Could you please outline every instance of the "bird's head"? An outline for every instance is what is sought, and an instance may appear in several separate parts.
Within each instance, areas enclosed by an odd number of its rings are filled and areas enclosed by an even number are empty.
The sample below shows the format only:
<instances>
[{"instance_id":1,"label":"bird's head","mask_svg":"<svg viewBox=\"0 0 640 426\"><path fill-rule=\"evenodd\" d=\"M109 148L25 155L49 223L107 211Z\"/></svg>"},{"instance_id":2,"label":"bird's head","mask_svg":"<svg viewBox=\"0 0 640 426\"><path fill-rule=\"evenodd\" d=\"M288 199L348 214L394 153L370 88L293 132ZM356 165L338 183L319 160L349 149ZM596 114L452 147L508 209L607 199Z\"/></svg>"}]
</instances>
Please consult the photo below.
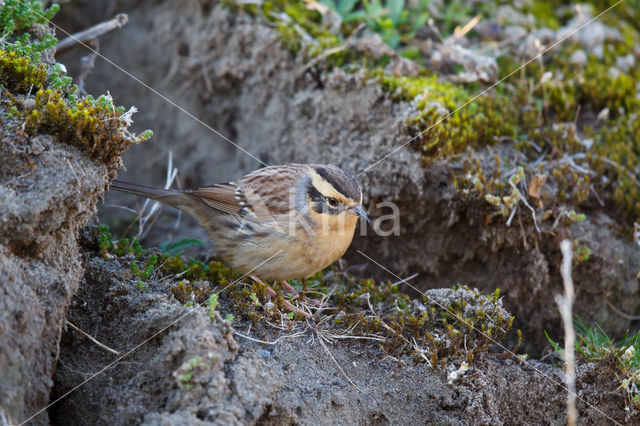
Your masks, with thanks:
<instances>
[{"instance_id":1,"label":"bird's head","mask_svg":"<svg viewBox=\"0 0 640 426\"><path fill-rule=\"evenodd\" d=\"M306 198L309 214L317 223L327 227L332 230L338 230L341 226L347 231L353 231L359 216L370 221L362 205L362 192L358 184L352 176L338 167L330 165L311 165L305 184Z\"/></svg>"}]
</instances>

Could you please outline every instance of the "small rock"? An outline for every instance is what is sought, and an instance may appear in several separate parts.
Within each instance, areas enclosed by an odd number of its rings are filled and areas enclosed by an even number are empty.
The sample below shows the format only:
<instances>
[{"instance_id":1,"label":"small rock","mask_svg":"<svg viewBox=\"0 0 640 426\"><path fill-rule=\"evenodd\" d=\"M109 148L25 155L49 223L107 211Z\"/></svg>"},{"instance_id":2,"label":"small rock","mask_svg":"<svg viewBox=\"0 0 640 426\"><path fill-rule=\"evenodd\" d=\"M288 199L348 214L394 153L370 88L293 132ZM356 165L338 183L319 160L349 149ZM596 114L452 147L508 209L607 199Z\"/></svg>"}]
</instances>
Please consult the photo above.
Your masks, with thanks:
<instances>
[{"instance_id":1,"label":"small rock","mask_svg":"<svg viewBox=\"0 0 640 426\"><path fill-rule=\"evenodd\" d=\"M629 72L632 68L634 68L636 62L633 54L629 53L628 55L622 56L616 58L616 67L620 69L621 71L625 73Z\"/></svg>"},{"instance_id":2,"label":"small rock","mask_svg":"<svg viewBox=\"0 0 640 426\"><path fill-rule=\"evenodd\" d=\"M415 76L419 75L420 69L419 65L415 62L409 59L404 57L396 56L384 69L385 73L394 75L395 76Z\"/></svg>"},{"instance_id":3,"label":"small rock","mask_svg":"<svg viewBox=\"0 0 640 426\"><path fill-rule=\"evenodd\" d=\"M493 82L497 80L498 72L498 68L497 63L494 58L480 54L459 45L446 42L437 46L437 51L442 56L436 56L434 51L431 57L431 66L443 73L449 73L446 78L453 82L466 82L466 83L478 81L487 82ZM463 73L452 74L451 64L456 64L461 65L464 69Z\"/></svg>"},{"instance_id":4,"label":"small rock","mask_svg":"<svg viewBox=\"0 0 640 426\"><path fill-rule=\"evenodd\" d=\"M29 98L22 100L22 103L23 109L28 111L33 109L35 107L36 103L34 99L32 98Z\"/></svg>"},{"instance_id":5,"label":"small rock","mask_svg":"<svg viewBox=\"0 0 640 426\"><path fill-rule=\"evenodd\" d=\"M608 71L609 76L613 79L615 79L619 77L621 73L619 69L615 67L610 67Z\"/></svg>"},{"instance_id":6,"label":"small rock","mask_svg":"<svg viewBox=\"0 0 640 426\"><path fill-rule=\"evenodd\" d=\"M609 108L604 108L598 113L597 118L598 121L604 121L608 120L609 116Z\"/></svg>"},{"instance_id":7,"label":"small rock","mask_svg":"<svg viewBox=\"0 0 640 426\"><path fill-rule=\"evenodd\" d=\"M512 24L529 27L533 26L535 24L535 20L533 16L529 14L526 15L516 10L510 5L504 5L498 7L495 13L495 19L498 23L503 24Z\"/></svg>"},{"instance_id":8,"label":"small rock","mask_svg":"<svg viewBox=\"0 0 640 426\"><path fill-rule=\"evenodd\" d=\"M556 33L552 30L549 28L541 28L537 30L535 34L540 43L544 45L550 44L556 40Z\"/></svg>"},{"instance_id":9,"label":"small rock","mask_svg":"<svg viewBox=\"0 0 640 426\"><path fill-rule=\"evenodd\" d=\"M558 30L556 37L560 39L567 37L579 43L587 52L594 53L597 48L602 49L602 45L606 42L619 41L623 38L617 28L610 27L597 20L589 23L588 28L582 28L577 33L573 33L592 18L592 13L591 8L581 4L580 9L580 13L570 20L567 25Z\"/></svg>"},{"instance_id":10,"label":"small rock","mask_svg":"<svg viewBox=\"0 0 640 426\"><path fill-rule=\"evenodd\" d=\"M504 28L503 35L503 39L516 41L521 39L525 37L527 33L526 29L520 26L515 25L511 25Z\"/></svg>"},{"instance_id":11,"label":"small rock","mask_svg":"<svg viewBox=\"0 0 640 426\"><path fill-rule=\"evenodd\" d=\"M382 40L378 33L371 33L357 40L355 47L357 51L370 58L376 60L380 59L382 56L386 55L390 57L396 56L396 52Z\"/></svg>"},{"instance_id":12,"label":"small rock","mask_svg":"<svg viewBox=\"0 0 640 426\"><path fill-rule=\"evenodd\" d=\"M599 45L595 47L591 52L593 54L599 59L603 59L604 57L604 47L603 45Z\"/></svg>"},{"instance_id":13,"label":"small rock","mask_svg":"<svg viewBox=\"0 0 640 426\"><path fill-rule=\"evenodd\" d=\"M584 138L578 140L580 144L584 146L587 151L593 146L593 138Z\"/></svg>"},{"instance_id":14,"label":"small rock","mask_svg":"<svg viewBox=\"0 0 640 426\"><path fill-rule=\"evenodd\" d=\"M587 55L584 50L580 49L576 49L571 55L569 59L570 63L577 66L582 67L586 66L588 60Z\"/></svg>"},{"instance_id":15,"label":"small rock","mask_svg":"<svg viewBox=\"0 0 640 426\"><path fill-rule=\"evenodd\" d=\"M544 84L549 81L553 77L553 73L549 71L546 71L542 76L540 80L540 84Z\"/></svg>"},{"instance_id":16,"label":"small rock","mask_svg":"<svg viewBox=\"0 0 640 426\"><path fill-rule=\"evenodd\" d=\"M494 40L498 40L504 38L508 38L504 34L499 23L495 21L491 20L481 20L474 28L475 32L483 39ZM520 27L514 26L517 28L522 28Z\"/></svg>"}]
</instances>

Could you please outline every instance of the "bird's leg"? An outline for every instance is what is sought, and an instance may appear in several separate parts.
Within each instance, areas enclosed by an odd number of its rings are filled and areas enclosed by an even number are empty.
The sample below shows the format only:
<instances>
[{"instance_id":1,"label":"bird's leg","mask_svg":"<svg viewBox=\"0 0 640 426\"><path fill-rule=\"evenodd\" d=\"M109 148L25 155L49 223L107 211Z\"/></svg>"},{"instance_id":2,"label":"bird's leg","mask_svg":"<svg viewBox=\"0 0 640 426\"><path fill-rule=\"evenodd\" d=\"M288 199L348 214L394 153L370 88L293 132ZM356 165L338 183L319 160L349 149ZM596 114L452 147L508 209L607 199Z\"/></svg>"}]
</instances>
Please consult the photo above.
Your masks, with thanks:
<instances>
[{"instance_id":1,"label":"bird's leg","mask_svg":"<svg viewBox=\"0 0 640 426\"><path fill-rule=\"evenodd\" d=\"M294 298L300 298L300 295L298 291L290 285L288 283L286 280L280 280L281 285L288 291L294 295ZM307 297L304 295L304 291L306 291L306 279L303 278L303 285L304 290L301 299L315 306L317 306L320 304L317 300L311 299Z\"/></svg>"},{"instance_id":2,"label":"bird's leg","mask_svg":"<svg viewBox=\"0 0 640 426\"><path fill-rule=\"evenodd\" d=\"M299 313L307 318L313 317L308 313L298 308L285 299L283 297L282 302L285 308L291 312L295 313ZM248 275L251 279L265 287L268 293L273 297L277 297L277 292L273 288L256 276L252 275Z\"/></svg>"},{"instance_id":3,"label":"bird's leg","mask_svg":"<svg viewBox=\"0 0 640 426\"><path fill-rule=\"evenodd\" d=\"M286 280L279 280L280 283L283 287L286 290L290 293L293 294L294 298L299 298L299 294L297 290L290 285Z\"/></svg>"},{"instance_id":4,"label":"bird's leg","mask_svg":"<svg viewBox=\"0 0 640 426\"><path fill-rule=\"evenodd\" d=\"M306 292L307 288L306 278L301 278L302 283L303 287L303 293Z\"/></svg>"},{"instance_id":5,"label":"bird's leg","mask_svg":"<svg viewBox=\"0 0 640 426\"><path fill-rule=\"evenodd\" d=\"M249 275L250 278L257 283L262 285L266 290L272 297L276 297L277 295L276 291L270 286L266 283L256 276L253 275Z\"/></svg>"}]
</instances>

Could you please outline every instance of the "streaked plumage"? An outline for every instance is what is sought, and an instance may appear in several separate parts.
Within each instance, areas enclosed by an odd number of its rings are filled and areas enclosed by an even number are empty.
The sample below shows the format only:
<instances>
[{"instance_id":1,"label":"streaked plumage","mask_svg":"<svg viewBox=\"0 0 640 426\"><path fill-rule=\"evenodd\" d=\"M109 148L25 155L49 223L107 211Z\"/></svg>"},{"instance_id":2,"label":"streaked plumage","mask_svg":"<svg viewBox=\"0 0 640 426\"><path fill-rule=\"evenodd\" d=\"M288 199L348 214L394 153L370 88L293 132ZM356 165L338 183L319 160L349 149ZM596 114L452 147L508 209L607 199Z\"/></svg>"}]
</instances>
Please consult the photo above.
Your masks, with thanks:
<instances>
[{"instance_id":1,"label":"streaked plumage","mask_svg":"<svg viewBox=\"0 0 640 426\"><path fill-rule=\"evenodd\" d=\"M359 215L368 220L362 206L362 192L352 176L333 165L290 164L263 168L250 173L235 182L206 186L195 189L173 189L167 190L114 181L110 187L118 190L165 202L194 216L208 233L213 241L218 254L228 265L241 272L256 275L265 280L285 280L295 278L304 278L322 269L341 257L350 245ZM261 266L257 266L272 256L275 257Z\"/></svg>"}]
</instances>

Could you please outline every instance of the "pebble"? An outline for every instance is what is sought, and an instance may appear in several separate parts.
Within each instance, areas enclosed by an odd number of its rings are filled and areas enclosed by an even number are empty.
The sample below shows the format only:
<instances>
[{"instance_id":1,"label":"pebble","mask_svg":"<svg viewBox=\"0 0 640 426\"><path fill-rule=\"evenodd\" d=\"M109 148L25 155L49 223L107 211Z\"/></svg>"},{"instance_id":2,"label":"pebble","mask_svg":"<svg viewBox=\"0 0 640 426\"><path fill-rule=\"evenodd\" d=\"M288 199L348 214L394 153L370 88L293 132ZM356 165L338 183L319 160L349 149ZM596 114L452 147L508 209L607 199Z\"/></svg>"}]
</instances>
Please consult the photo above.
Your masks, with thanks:
<instances>
[{"instance_id":1,"label":"pebble","mask_svg":"<svg viewBox=\"0 0 640 426\"><path fill-rule=\"evenodd\" d=\"M586 53L585 51L581 49L576 49L571 55L569 59L569 62L574 65L582 67L586 66L588 58Z\"/></svg>"},{"instance_id":2,"label":"pebble","mask_svg":"<svg viewBox=\"0 0 640 426\"><path fill-rule=\"evenodd\" d=\"M633 54L629 53L628 55L622 56L616 58L616 67L620 69L622 72L626 73L630 71L631 69L635 67L636 62L635 57Z\"/></svg>"}]
</instances>

